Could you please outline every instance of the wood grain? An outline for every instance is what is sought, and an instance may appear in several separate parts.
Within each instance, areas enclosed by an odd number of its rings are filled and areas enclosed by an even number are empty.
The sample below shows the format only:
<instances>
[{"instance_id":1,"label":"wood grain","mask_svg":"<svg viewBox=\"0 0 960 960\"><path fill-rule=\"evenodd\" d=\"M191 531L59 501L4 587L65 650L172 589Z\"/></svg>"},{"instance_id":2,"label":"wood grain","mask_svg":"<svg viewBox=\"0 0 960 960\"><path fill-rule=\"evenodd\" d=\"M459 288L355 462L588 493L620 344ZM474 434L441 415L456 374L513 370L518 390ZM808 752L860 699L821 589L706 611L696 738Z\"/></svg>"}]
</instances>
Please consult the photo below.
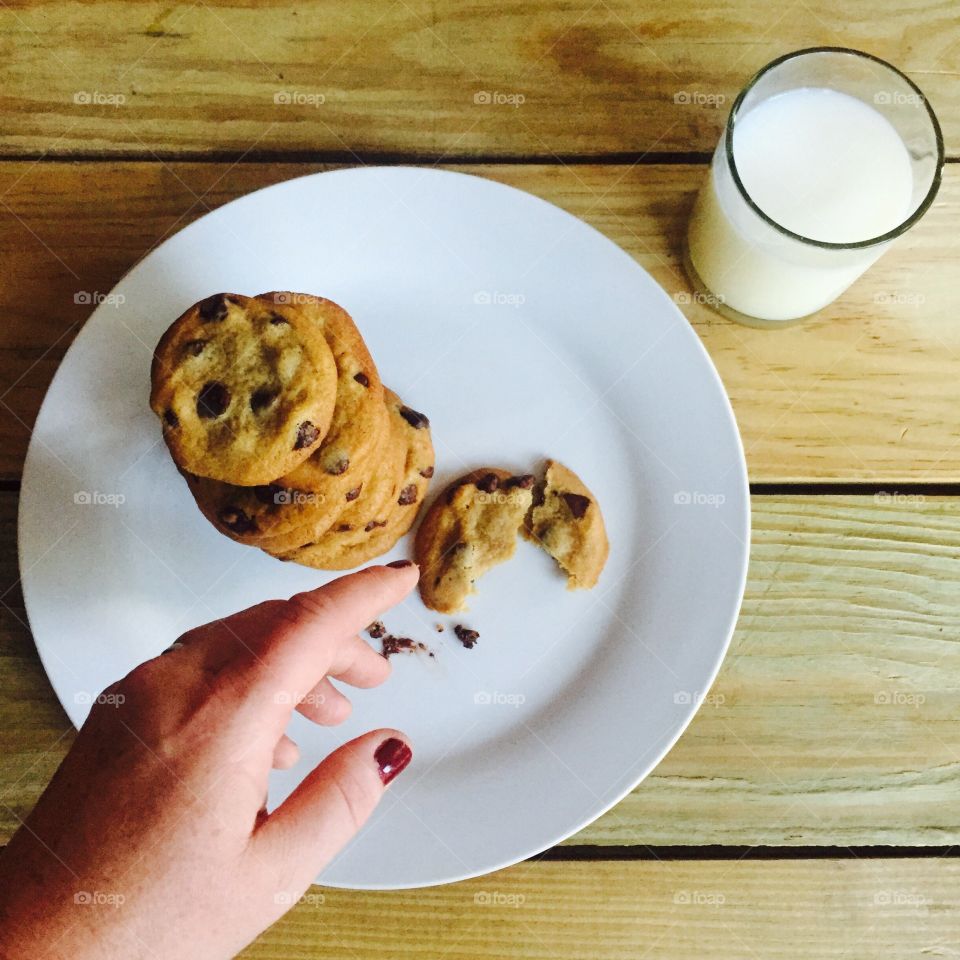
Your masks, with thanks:
<instances>
[{"instance_id":1,"label":"wood grain","mask_svg":"<svg viewBox=\"0 0 960 960\"><path fill-rule=\"evenodd\" d=\"M439 888L381 893L340 891L313 887L289 914L240 955L245 960L300 960L304 958L408 958L459 960L562 957L580 960L703 960L707 958L808 958L875 957L918 958L955 956L960 948L956 911L960 903L960 864L955 860L905 860L725 862L527 863L475 880Z\"/></svg>"},{"instance_id":2,"label":"wood grain","mask_svg":"<svg viewBox=\"0 0 960 960\"><path fill-rule=\"evenodd\" d=\"M622 153L712 151L729 106L740 88L764 63L793 49L837 44L865 50L897 64L921 86L941 117L949 151L960 149L960 59L955 10L949 0L871 0L839 9L829 0L769 5L766 0L650 2L631 0L545 0L508 4L491 0L413 0L376 4L233 0L162 5L141 0L97 2L12 0L0 7L2 155L117 155L141 157L259 152L310 155L323 151L466 157L583 155Z\"/></svg>"},{"instance_id":3,"label":"wood grain","mask_svg":"<svg viewBox=\"0 0 960 960\"><path fill-rule=\"evenodd\" d=\"M36 652L29 629L19 582L16 547L16 494L3 491L0 495L0 842L6 842L32 807L57 768L74 737L73 728L52 691Z\"/></svg>"},{"instance_id":4,"label":"wood grain","mask_svg":"<svg viewBox=\"0 0 960 960\"><path fill-rule=\"evenodd\" d=\"M597 227L635 257L678 302L712 355L733 402L746 449L751 479L756 482L849 480L879 484L907 482L960 482L960 379L957 374L960 351L960 290L955 281L960 213L960 168L950 166L939 199L926 218L842 297L815 319L779 332L749 329L720 318L694 298L679 266L681 238L691 199L703 175L703 167L680 165L487 165L456 167L523 188L556 203ZM0 179L9 185L0 202L0 252L6 268L0 296L0 479L18 477L36 412L60 358L90 311L89 300L105 294L134 262L172 232L221 203L269 183L325 168L300 164L99 163L0 163Z\"/></svg>"},{"instance_id":5,"label":"wood grain","mask_svg":"<svg viewBox=\"0 0 960 960\"><path fill-rule=\"evenodd\" d=\"M750 574L736 634L716 684L680 742L638 789L574 840L579 843L738 844L804 845L949 844L960 841L960 731L953 731L960 680L957 599L960 576L960 500L880 497L754 497Z\"/></svg>"},{"instance_id":6,"label":"wood grain","mask_svg":"<svg viewBox=\"0 0 960 960\"><path fill-rule=\"evenodd\" d=\"M960 499L899 499L823 496L817 497L755 497L750 578L737 632L715 687L674 750L630 797L570 841L577 844L943 845L960 843L960 729L955 718L960 688L960 647L956 598L960 574ZM4 598L0 654L0 840L6 840L33 803L70 741L69 729L34 655L15 587ZM13 540L14 493L0 494L0 583L15 583Z\"/></svg>"}]
</instances>

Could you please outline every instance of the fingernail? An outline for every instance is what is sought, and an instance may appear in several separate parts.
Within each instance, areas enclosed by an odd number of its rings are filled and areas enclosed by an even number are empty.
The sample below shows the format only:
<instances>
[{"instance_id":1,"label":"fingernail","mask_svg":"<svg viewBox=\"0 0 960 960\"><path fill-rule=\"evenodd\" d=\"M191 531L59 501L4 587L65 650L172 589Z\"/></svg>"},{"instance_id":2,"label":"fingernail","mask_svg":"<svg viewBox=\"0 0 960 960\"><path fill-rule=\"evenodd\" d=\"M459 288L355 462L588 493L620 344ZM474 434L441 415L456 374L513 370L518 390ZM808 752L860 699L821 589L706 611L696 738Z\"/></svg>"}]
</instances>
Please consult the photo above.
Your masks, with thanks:
<instances>
[{"instance_id":1,"label":"fingernail","mask_svg":"<svg viewBox=\"0 0 960 960\"><path fill-rule=\"evenodd\" d=\"M391 568L398 569L406 568L414 565L412 560L407 559L400 559L387 563L386 566Z\"/></svg>"},{"instance_id":2,"label":"fingernail","mask_svg":"<svg viewBox=\"0 0 960 960\"><path fill-rule=\"evenodd\" d=\"M401 772L405 769L412 757L412 751L408 744L397 738L389 738L381 743L377 749L374 756L378 765L380 777L384 785L388 784Z\"/></svg>"}]
</instances>

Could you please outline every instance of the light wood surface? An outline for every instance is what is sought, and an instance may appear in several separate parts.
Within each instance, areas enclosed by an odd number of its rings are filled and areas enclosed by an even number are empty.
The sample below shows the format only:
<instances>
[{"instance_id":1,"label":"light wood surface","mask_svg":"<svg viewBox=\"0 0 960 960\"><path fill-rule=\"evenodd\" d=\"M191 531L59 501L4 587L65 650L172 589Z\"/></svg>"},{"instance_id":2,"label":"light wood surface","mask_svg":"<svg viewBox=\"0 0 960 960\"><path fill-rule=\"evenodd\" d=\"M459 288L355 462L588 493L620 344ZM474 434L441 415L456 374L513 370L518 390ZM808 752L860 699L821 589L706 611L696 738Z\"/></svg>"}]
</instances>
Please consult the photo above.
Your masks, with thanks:
<instances>
[{"instance_id":1,"label":"light wood surface","mask_svg":"<svg viewBox=\"0 0 960 960\"><path fill-rule=\"evenodd\" d=\"M632 795L569 841L574 844L945 845L960 841L960 728L955 719L960 694L960 642L957 637L956 599L960 582L960 501L947 497L891 502L865 497L758 497L753 498L753 541L750 577L739 626L720 675L705 704L671 753ZM0 839L6 839L34 801L71 740L69 724L55 702L32 651L22 606L13 603L9 594L0 637ZM15 494L0 494L2 582L15 579L12 543Z\"/></svg>"},{"instance_id":2,"label":"light wood surface","mask_svg":"<svg viewBox=\"0 0 960 960\"><path fill-rule=\"evenodd\" d=\"M631 0L535 0L507 5L497 0L404 0L372 4L304 2L220 2L161 4L139 0L20 2L0 5L4 116L0 152L8 156L40 153L133 156L261 152L314 154L318 151L395 153L462 157L588 155L619 153L712 151L729 105L750 76L765 63L793 49L838 43L879 55L909 73L939 112L950 151L960 148L960 49L956 42L956 10L950 0L871 0L839 7L829 0L771 4L766 0L650 2ZM523 99L497 103L494 95ZM474 102L484 92L491 103Z\"/></svg>"},{"instance_id":3,"label":"light wood surface","mask_svg":"<svg viewBox=\"0 0 960 960\"><path fill-rule=\"evenodd\" d=\"M596 226L634 256L676 300L707 346L734 404L753 482L843 480L881 484L960 481L960 380L955 373L960 347L960 288L955 279L960 215L960 168L950 165L939 200L922 223L818 319L780 331L754 330L722 319L693 298L678 261L686 212L705 169L698 165L485 165L454 168L494 178L543 196ZM0 212L0 251L6 270L0 295L0 478L19 477L33 419L59 360L92 308L84 300L104 294L144 253L191 220L234 197L267 184L323 168L299 164L97 163L91 164L0 162L0 181L8 184Z\"/></svg>"},{"instance_id":4,"label":"light wood surface","mask_svg":"<svg viewBox=\"0 0 960 960\"><path fill-rule=\"evenodd\" d=\"M19 480L32 424L53 374L96 299L164 238L213 208L261 186L342 163L422 161L497 179L558 203L620 244L672 295L710 352L734 404L753 482L785 484L780 493L754 496L750 578L739 624L718 682L676 747L637 791L542 862L527 863L465 884L392 894L318 889L242 955L260 960L320 958L724 958L960 957L960 861L953 857L832 858L838 847L960 845L960 613L960 499L933 495L960 480L960 286L960 166L948 164L939 200L920 225L817 319L780 332L754 331L723 320L695 300L678 264L686 217L732 100L756 68L787 51L821 44L860 48L899 65L922 87L941 119L948 156L960 160L960 43L953 0L865 0L861 3L661 0L394 0L374 4L236 0L175 4L130 0L11 0L0 4L0 556L0 844L6 841L38 797L74 737L33 649L17 579L15 515ZM876 496L788 495L791 483L848 481L883 491ZM754 844L790 848L800 859L736 859ZM670 846L685 849L681 861L656 860Z\"/></svg>"},{"instance_id":5,"label":"light wood surface","mask_svg":"<svg viewBox=\"0 0 960 960\"><path fill-rule=\"evenodd\" d=\"M889 860L560 863L527 863L486 877L446 887L383 893L355 893L313 887L290 913L241 956L246 960L300 960L304 958L413 958L455 960L486 958L576 958L580 960L731 960L878 958L952 958L960 952L960 863L932 858Z\"/></svg>"}]
</instances>

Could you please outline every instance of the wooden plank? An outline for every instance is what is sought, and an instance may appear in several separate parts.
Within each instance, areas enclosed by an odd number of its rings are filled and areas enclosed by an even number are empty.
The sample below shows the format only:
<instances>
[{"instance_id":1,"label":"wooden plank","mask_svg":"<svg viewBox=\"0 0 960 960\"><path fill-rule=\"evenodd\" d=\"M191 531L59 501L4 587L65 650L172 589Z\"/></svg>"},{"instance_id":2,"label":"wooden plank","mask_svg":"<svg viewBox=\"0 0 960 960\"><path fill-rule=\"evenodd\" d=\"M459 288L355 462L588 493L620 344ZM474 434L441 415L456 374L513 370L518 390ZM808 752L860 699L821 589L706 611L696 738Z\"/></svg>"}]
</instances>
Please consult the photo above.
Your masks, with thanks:
<instances>
[{"instance_id":1,"label":"wooden plank","mask_svg":"<svg viewBox=\"0 0 960 960\"><path fill-rule=\"evenodd\" d=\"M755 497L751 572L739 626L719 678L709 698L671 753L632 795L570 841L577 844L947 845L960 844L960 726L955 722L960 676L956 583L960 582L960 499L895 499L823 496L819 497ZM0 840L6 839L33 803L69 742L67 726L34 656L15 590L8 592L0 628ZM0 494L0 574L5 585L14 582L13 533L14 494Z\"/></svg>"},{"instance_id":2,"label":"wooden plank","mask_svg":"<svg viewBox=\"0 0 960 960\"><path fill-rule=\"evenodd\" d=\"M3 127L0 150L6 156L30 154L151 156L196 153L382 152L469 157L711 151L732 99L758 67L788 51L825 44L861 48L897 64L918 82L938 111L952 153L960 148L960 47L954 7L943 0L872 0L845 7L841 18L830 0L771 6L763 0L651 3L628 0L543 0L505 5L494 0L411 0L390 4L228 1L163 6L144 0L109 0L92 4L66 0L33 3L21 0L0 6Z\"/></svg>"},{"instance_id":3,"label":"wooden plank","mask_svg":"<svg viewBox=\"0 0 960 960\"><path fill-rule=\"evenodd\" d=\"M933 859L718 862L526 863L485 877L445 887L393 892L350 892L313 887L287 916L240 955L245 960L299 960L303 958L440 958L458 960L485 958L562 958L589 960L744 958L953 957L960 948L956 911L960 903L960 865L956 860Z\"/></svg>"},{"instance_id":4,"label":"wooden plank","mask_svg":"<svg viewBox=\"0 0 960 960\"><path fill-rule=\"evenodd\" d=\"M750 574L736 634L715 686L677 746L635 792L575 838L575 843L921 845L951 844L960 841L960 739L955 717L960 687L960 587L960 501L952 499L876 497L754 497Z\"/></svg>"},{"instance_id":5,"label":"wooden plank","mask_svg":"<svg viewBox=\"0 0 960 960\"><path fill-rule=\"evenodd\" d=\"M0 491L0 843L6 843L32 807L57 768L74 737L73 728L52 691L36 652L29 629L20 588L16 549L16 493Z\"/></svg>"},{"instance_id":6,"label":"wooden plank","mask_svg":"<svg viewBox=\"0 0 960 960\"><path fill-rule=\"evenodd\" d=\"M923 222L838 301L814 320L780 331L751 330L720 318L693 298L679 265L679 249L690 201L703 175L703 167L670 165L636 166L487 165L455 168L501 180L554 201L606 233L639 261L677 301L702 338L717 365L736 409L753 481L855 480L881 484L903 482L960 482L960 379L957 375L960 352L960 290L954 281L957 258L956 224L960 218L960 167L949 166L940 198ZM6 269L0 300L5 321L0 327L0 478L18 477L38 406L62 354L91 308L80 301L105 293L142 254L194 218L236 196L278 180L321 169L317 164L47 163L0 162L0 180L11 184L0 206L0 250Z\"/></svg>"}]
</instances>

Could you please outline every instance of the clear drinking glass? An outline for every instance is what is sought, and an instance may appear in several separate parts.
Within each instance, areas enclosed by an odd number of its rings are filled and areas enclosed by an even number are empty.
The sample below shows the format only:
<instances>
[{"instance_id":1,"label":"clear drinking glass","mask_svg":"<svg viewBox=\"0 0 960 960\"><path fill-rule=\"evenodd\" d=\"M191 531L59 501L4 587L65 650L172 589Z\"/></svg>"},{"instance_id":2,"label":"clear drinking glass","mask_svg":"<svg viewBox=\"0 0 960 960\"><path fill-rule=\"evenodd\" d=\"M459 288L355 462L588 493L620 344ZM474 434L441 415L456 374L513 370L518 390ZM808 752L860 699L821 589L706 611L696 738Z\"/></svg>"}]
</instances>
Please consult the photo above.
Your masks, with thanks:
<instances>
[{"instance_id":1,"label":"clear drinking glass","mask_svg":"<svg viewBox=\"0 0 960 960\"><path fill-rule=\"evenodd\" d=\"M937 194L944 160L943 140L936 116L920 90L899 70L871 55L843 48L824 47L797 51L773 61L757 73L736 99L689 221L684 260L689 277L705 301L726 316L751 325L778 326L806 317L833 301L927 211Z\"/></svg>"}]
</instances>

